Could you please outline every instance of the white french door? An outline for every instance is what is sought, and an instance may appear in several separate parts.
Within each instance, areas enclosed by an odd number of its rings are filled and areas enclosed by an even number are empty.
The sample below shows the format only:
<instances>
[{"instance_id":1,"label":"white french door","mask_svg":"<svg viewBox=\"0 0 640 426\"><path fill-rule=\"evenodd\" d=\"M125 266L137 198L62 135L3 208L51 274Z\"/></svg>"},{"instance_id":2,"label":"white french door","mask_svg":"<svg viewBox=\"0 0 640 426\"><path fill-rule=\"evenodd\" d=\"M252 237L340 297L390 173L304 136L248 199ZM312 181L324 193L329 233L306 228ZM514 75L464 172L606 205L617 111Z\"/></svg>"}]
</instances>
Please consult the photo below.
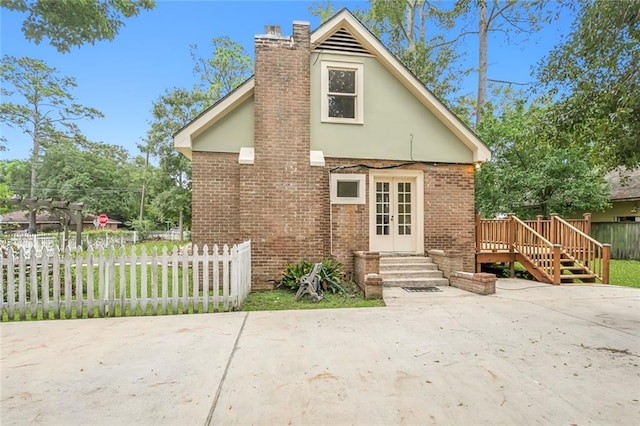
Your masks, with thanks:
<instances>
[{"instance_id":1,"label":"white french door","mask_svg":"<svg viewBox=\"0 0 640 426\"><path fill-rule=\"evenodd\" d=\"M415 175L403 175L373 174L371 181L371 202L370 250L380 252L417 253L421 251L419 242L422 237L422 206L419 202L423 196L419 197L418 186L422 187L422 181Z\"/></svg>"}]
</instances>

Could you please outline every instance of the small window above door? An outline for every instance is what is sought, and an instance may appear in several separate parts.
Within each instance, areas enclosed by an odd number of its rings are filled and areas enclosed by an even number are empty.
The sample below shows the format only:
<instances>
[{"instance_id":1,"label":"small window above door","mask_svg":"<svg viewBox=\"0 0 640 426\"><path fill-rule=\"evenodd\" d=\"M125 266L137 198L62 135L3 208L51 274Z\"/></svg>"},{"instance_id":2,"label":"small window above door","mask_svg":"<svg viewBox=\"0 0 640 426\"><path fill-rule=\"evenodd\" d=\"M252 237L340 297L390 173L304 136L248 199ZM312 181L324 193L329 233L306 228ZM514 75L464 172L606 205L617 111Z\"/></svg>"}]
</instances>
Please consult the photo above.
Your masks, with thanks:
<instances>
[{"instance_id":1,"label":"small window above door","mask_svg":"<svg viewBox=\"0 0 640 426\"><path fill-rule=\"evenodd\" d=\"M330 175L330 200L332 204L365 204L365 174L337 174L335 173Z\"/></svg>"}]
</instances>

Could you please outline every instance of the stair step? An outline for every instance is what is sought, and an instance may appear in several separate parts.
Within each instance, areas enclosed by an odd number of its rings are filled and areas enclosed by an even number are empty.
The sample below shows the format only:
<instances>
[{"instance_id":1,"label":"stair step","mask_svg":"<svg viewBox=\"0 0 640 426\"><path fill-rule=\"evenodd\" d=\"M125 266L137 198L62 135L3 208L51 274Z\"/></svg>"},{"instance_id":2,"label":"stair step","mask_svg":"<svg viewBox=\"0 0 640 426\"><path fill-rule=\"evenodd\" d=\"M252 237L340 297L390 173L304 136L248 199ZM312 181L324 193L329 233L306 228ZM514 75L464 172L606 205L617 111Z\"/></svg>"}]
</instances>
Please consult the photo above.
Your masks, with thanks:
<instances>
[{"instance_id":1,"label":"stair step","mask_svg":"<svg viewBox=\"0 0 640 426\"><path fill-rule=\"evenodd\" d=\"M402 271L433 271L437 270L437 265L430 263L406 263L402 264L380 264L380 269L379 267L381 273L387 271L391 272Z\"/></svg>"},{"instance_id":2,"label":"stair step","mask_svg":"<svg viewBox=\"0 0 640 426\"><path fill-rule=\"evenodd\" d=\"M561 276L561 280L565 280L569 279L573 280L574 279L592 279L597 277L593 274L564 274Z\"/></svg>"},{"instance_id":3,"label":"stair step","mask_svg":"<svg viewBox=\"0 0 640 426\"><path fill-rule=\"evenodd\" d=\"M384 279L395 279L418 278L442 278L443 276L442 272L437 270L404 270L382 271L381 269L380 274Z\"/></svg>"},{"instance_id":4,"label":"stair step","mask_svg":"<svg viewBox=\"0 0 640 426\"><path fill-rule=\"evenodd\" d=\"M383 283L385 287L418 287L441 286L449 286L449 281L445 278L410 278L392 279L388 279L383 277Z\"/></svg>"},{"instance_id":5,"label":"stair step","mask_svg":"<svg viewBox=\"0 0 640 426\"><path fill-rule=\"evenodd\" d=\"M561 269L563 271L583 271L584 269L584 267L576 265L572 265L574 266L561 266L560 270Z\"/></svg>"},{"instance_id":6,"label":"stair step","mask_svg":"<svg viewBox=\"0 0 640 426\"><path fill-rule=\"evenodd\" d=\"M432 263L432 259L430 257L420 256L384 256L380 258L380 265L388 265L395 264L393 265L408 264L406 263L413 264L428 264Z\"/></svg>"}]
</instances>

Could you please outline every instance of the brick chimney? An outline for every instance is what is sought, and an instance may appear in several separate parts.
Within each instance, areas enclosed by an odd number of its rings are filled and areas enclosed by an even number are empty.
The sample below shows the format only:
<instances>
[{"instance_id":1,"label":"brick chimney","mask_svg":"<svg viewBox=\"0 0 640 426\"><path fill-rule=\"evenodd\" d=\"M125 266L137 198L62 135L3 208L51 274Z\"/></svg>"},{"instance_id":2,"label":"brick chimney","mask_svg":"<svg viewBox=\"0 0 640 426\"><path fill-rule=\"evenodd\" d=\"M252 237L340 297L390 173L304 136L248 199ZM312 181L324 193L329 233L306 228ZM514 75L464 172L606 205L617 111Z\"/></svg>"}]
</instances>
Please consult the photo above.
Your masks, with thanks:
<instances>
[{"instance_id":1,"label":"brick chimney","mask_svg":"<svg viewBox=\"0 0 640 426\"><path fill-rule=\"evenodd\" d=\"M293 36L282 36L277 26L266 26L266 34L255 36L254 115L254 165L240 165L240 224L241 236L252 239L252 271L254 288L271 288L273 283L269 281L279 279L287 263L298 262L301 258L318 259L322 257L323 243L321 225L324 205L316 199L325 191L322 180L325 173L321 167L310 167L310 27L308 22L294 21L293 26Z\"/></svg>"}]
</instances>

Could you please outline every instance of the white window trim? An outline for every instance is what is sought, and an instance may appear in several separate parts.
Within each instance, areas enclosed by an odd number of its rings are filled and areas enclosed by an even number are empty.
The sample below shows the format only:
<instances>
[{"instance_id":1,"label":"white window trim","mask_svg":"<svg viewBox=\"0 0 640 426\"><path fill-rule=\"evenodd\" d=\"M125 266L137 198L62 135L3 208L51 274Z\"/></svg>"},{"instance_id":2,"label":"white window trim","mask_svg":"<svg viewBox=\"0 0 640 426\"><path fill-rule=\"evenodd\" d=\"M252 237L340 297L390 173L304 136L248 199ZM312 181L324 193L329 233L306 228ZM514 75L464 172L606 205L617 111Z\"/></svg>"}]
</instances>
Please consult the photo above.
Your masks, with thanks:
<instances>
[{"instance_id":1,"label":"white window trim","mask_svg":"<svg viewBox=\"0 0 640 426\"><path fill-rule=\"evenodd\" d=\"M321 61L321 122L337 123L360 124L364 124L364 75L363 71L364 67L362 63L328 61ZM328 114L328 73L329 69L340 69L344 70L355 71L356 88L355 118L346 118L330 117Z\"/></svg>"},{"instance_id":2,"label":"white window trim","mask_svg":"<svg viewBox=\"0 0 640 426\"><path fill-rule=\"evenodd\" d=\"M366 178L365 174L334 173L333 173L330 176L330 198L331 204L365 204L366 200L365 182ZM345 182L358 182L358 197L338 197L338 181Z\"/></svg>"}]
</instances>

